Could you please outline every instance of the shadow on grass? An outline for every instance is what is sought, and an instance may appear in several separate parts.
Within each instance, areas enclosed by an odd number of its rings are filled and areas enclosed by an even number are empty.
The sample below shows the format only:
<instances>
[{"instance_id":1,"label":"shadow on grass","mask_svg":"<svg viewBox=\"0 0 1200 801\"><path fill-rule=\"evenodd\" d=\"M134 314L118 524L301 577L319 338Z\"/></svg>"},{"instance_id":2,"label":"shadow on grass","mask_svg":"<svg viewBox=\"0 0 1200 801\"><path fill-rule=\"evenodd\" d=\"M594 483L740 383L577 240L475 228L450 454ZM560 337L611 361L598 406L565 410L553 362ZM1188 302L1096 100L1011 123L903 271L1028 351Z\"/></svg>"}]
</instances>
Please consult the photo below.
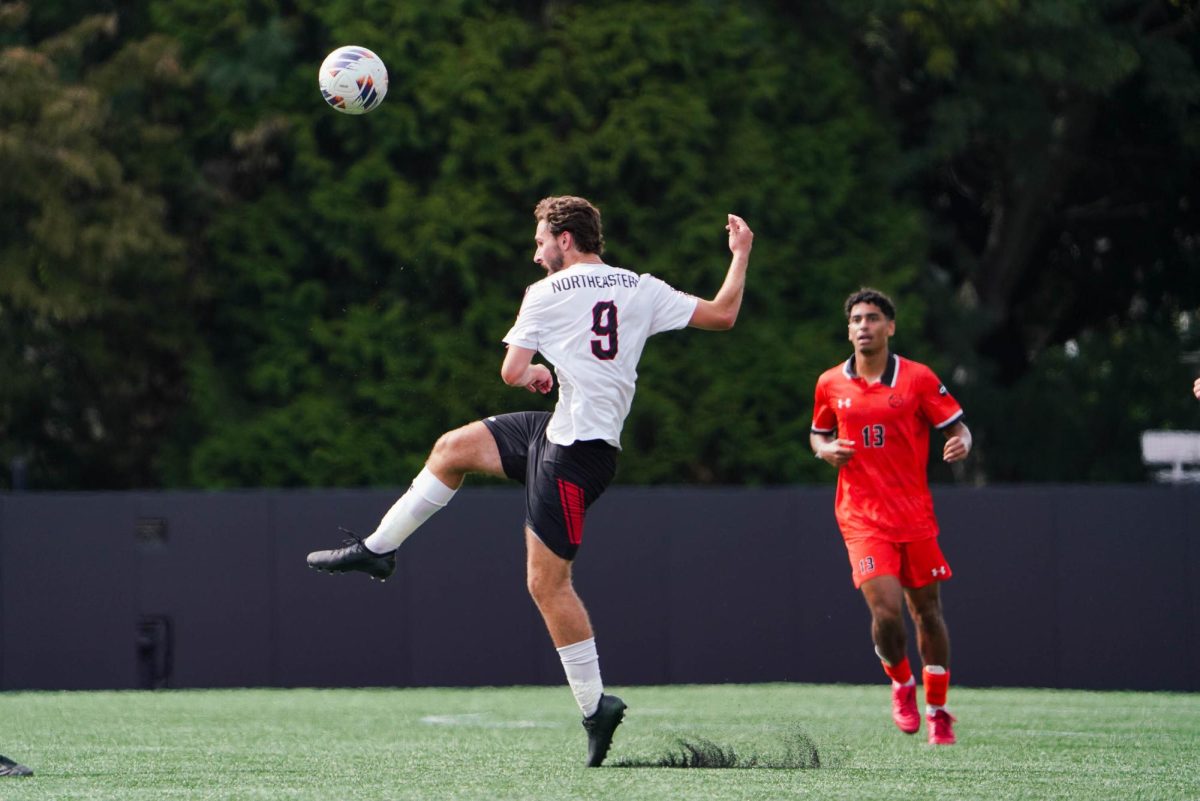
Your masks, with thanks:
<instances>
[{"instance_id":1,"label":"shadow on grass","mask_svg":"<svg viewBox=\"0 0 1200 801\"><path fill-rule=\"evenodd\" d=\"M738 753L732 746L723 746L703 738L681 739L677 742L677 749L656 758L626 758L613 763L612 767L635 768L696 768L719 769L816 769L823 766L817 744L804 731L796 731L784 738L784 748L781 754L767 755Z\"/></svg>"}]
</instances>

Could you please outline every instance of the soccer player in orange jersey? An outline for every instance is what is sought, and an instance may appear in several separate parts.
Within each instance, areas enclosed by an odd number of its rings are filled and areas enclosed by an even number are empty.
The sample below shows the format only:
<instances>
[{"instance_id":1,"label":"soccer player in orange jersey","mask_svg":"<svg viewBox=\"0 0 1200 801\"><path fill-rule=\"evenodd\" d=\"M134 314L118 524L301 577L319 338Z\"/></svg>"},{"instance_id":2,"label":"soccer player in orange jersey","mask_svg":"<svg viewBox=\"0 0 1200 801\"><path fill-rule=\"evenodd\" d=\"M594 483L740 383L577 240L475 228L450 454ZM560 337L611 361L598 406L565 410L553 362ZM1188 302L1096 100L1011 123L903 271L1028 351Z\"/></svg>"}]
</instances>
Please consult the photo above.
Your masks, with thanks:
<instances>
[{"instance_id":1,"label":"soccer player in orange jersey","mask_svg":"<svg viewBox=\"0 0 1200 801\"><path fill-rule=\"evenodd\" d=\"M862 592L872 616L872 638L886 674L893 680L893 721L905 733L915 733L921 727L914 679L907 656L907 638L902 608L905 602L916 628L918 647L922 661L929 743L941 745L954 744L953 717L945 708L949 679L949 640L939 594L940 583L953 575L936 541L939 534L926 474L931 427L947 436L942 457L947 463L965 460L973 444L970 432L962 421L963 411L929 367L891 353L888 340L895 334L895 304L880 291L864 287L845 300L849 336L855 352L847 361L824 372L817 381L810 444L817 457L838 468L835 514L848 549L854 583Z\"/></svg>"}]
</instances>

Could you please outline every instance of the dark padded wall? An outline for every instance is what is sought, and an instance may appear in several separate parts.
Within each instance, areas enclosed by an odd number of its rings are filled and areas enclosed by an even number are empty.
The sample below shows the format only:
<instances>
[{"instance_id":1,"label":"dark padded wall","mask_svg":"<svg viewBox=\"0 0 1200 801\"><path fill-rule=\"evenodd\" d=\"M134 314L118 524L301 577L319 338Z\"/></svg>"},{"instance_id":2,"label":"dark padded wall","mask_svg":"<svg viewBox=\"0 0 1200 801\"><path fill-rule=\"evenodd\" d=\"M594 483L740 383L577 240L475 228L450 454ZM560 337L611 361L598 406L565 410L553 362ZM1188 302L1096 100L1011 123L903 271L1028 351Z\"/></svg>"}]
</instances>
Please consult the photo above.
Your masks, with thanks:
<instances>
[{"instance_id":1,"label":"dark padded wall","mask_svg":"<svg viewBox=\"0 0 1200 801\"><path fill-rule=\"evenodd\" d=\"M383 585L361 576L316 575L304 565L305 552L337 543L339 525L367 534L397 496L394 491L363 490L0 495L0 689L144 687L497 685L563 682L561 666L525 588L521 491L514 488L468 489L404 544L394 578ZM618 487L610 490L589 514L575 580L593 618L606 681L611 684L783 681L860 683L882 681L869 639L868 618L832 517L832 488L715 489ZM944 549L956 575L943 589L956 684L1200 691L1200 555L1195 523L1200 515L1200 487L1047 487L935 488Z\"/></svg>"},{"instance_id":2,"label":"dark padded wall","mask_svg":"<svg viewBox=\"0 0 1200 801\"><path fill-rule=\"evenodd\" d=\"M227 493L217 494L169 493L135 495L139 520L166 520L166 542L161 546L139 543L136 561L139 613L169 617L173 623L173 686L262 686L274 683L272 665L275 648L275 602L277 589L272 570L275 548L274 527L270 518L270 495L254 493Z\"/></svg>"},{"instance_id":3,"label":"dark padded wall","mask_svg":"<svg viewBox=\"0 0 1200 801\"><path fill-rule=\"evenodd\" d=\"M1149 492L1126 488L1117 488L1098 496L1081 489L1063 489L1060 504L1061 515L1056 528L1061 535L1056 549L1059 579L1057 600L1061 680L1079 687L1097 689L1115 686L1180 687L1200 688L1195 680L1200 668L1196 646L1197 626L1192 599L1196 586L1187 582L1189 537L1184 499L1165 488ZM1191 535L1198 533L1194 516ZM1124 532L1124 536L1111 536L1109 532Z\"/></svg>"},{"instance_id":4,"label":"dark padded wall","mask_svg":"<svg viewBox=\"0 0 1200 801\"><path fill-rule=\"evenodd\" d=\"M1057 512L1059 494L1055 489L1027 488L1000 488L981 491L942 489L934 496L941 529L940 545L956 575L943 585L942 599L951 638L954 681L966 684L1008 685L1055 687L1061 685L1058 593ZM915 648L910 648L910 657L916 657Z\"/></svg>"},{"instance_id":5,"label":"dark padded wall","mask_svg":"<svg viewBox=\"0 0 1200 801\"><path fill-rule=\"evenodd\" d=\"M137 685L134 641L137 591L132 532L136 502L130 495L16 495L4 497L0 511L0 601L3 649L0 653L0 678L5 688L54 689L130 688Z\"/></svg>"}]
</instances>

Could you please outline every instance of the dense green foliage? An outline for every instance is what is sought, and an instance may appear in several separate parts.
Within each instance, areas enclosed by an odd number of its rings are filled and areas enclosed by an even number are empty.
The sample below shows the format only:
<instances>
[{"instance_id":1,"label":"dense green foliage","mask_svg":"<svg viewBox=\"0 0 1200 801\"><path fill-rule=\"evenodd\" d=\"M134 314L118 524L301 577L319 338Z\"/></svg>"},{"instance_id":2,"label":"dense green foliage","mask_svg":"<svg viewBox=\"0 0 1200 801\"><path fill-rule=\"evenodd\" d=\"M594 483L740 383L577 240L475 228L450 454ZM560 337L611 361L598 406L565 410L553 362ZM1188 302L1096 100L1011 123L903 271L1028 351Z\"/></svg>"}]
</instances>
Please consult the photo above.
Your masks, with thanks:
<instances>
[{"instance_id":1,"label":"dense green foliage","mask_svg":"<svg viewBox=\"0 0 1200 801\"><path fill-rule=\"evenodd\" d=\"M181 362L196 344L189 312L199 299L189 288L184 233L172 218L172 182L188 169L187 143L181 140L169 97L186 82L170 39L155 35L116 48L104 47L118 26L117 16L94 16L33 46L13 45L0 50L0 175L0 375L0 455L31 460L38 486L157 485L162 479L153 463L172 427L171 411L185 401ZM20 25L26 18L22 6L0 6L0 22Z\"/></svg>"},{"instance_id":2,"label":"dense green foliage","mask_svg":"<svg viewBox=\"0 0 1200 801\"><path fill-rule=\"evenodd\" d=\"M928 212L931 265L922 277L927 295L942 311L928 332L980 437L972 472L993 480L1138 480L1146 474L1138 459L1138 434L1148 428L1197 427L1200 417L1189 389L1200 342L1200 210L1195 193L1200 170L1200 71L1199 13L1195 2L1128 0L973 0L966 2L857 0L839 6L843 14L865 23L860 49L880 98L898 125L906 160L904 188Z\"/></svg>"},{"instance_id":3,"label":"dense green foliage","mask_svg":"<svg viewBox=\"0 0 1200 801\"><path fill-rule=\"evenodd\" d=\"M432 799L597 799L721 801L797 798L841 799L942 798L988 801L1015 799L1184 799L1200 795L1194 745L1200 734L1200 697L1194 694L955 688L952 692L959 743L952 747L929 747L922 733L905 737L889 721L886 686L778 684L617 688L630 707L604 768L584 769L585 740L573 699L566 687L366 690L254 690L34 693L7 693L0 697L6 753L34 769L33 778L2 780L5 801L75 800L100 801L291 799L421 800ZM815 747L821 766L795 769L686 770L646 767L680 751L679 740L708 740L760 765L785 764L798 741Z\"/></svg>"},{"instance_id":4,"label":"dense green foliage","mask_svg":"<svg viewBox=\"0 0 1200 801\"><path fill-rule=\"evenodd\" d=\"M966 3L890 0L802 4L685 2L360 4L309 0L150 0L124 4L61 2L0 5L0 160L0 372L0 482L23 459L34 487L401 485L420 465L437 434L485 414L552 404L501 383L502 337L538 268L531 263L534 203L546 194L585 194L604 210L609 261L711 297L726 268L724 213L742 213L757 233L744 314L732 333L674 332L648 345L617 480L629 483L780 483L829 479L830 472L807 455L814 378L848 351L839 302L863 282L895 292L902 312L896 350L932 363L967 407L979 445L966 475L977 480L1138 480L1137 433L1144 428L1200 424L1182 358L1200 335L1195 186L1200 88L1192 10L1169 3L982 0ZM314 69L327 51L344 42L372 46L387 62L392 79L384 105L364 118L339 115L320 102ZM1031 441L1047 442L1046 458L1027 459Z\"/></svg>"}]
</instances>

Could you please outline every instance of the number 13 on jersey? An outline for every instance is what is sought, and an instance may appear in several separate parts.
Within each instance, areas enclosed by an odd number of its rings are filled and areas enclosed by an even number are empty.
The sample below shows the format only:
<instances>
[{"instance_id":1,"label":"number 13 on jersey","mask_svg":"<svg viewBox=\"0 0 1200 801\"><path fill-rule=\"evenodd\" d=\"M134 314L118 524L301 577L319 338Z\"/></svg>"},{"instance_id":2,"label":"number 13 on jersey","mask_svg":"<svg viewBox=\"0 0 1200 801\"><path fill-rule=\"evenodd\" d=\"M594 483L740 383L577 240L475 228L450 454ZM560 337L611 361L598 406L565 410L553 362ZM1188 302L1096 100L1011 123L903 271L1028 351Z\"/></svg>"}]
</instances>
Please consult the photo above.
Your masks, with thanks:
<instances>
[{"instance_id":1,"label":"number 13 on jersey","mask_svg":"<svg viewBox=\"0 0 1200 801\"><path fill-rule=\"evenodd\" d=\"M881 424L873 424L862 427L861 438L862 446L866 448L879 448L884 446L885 442L885 426Z\"/></svg>"}]
</instances>

